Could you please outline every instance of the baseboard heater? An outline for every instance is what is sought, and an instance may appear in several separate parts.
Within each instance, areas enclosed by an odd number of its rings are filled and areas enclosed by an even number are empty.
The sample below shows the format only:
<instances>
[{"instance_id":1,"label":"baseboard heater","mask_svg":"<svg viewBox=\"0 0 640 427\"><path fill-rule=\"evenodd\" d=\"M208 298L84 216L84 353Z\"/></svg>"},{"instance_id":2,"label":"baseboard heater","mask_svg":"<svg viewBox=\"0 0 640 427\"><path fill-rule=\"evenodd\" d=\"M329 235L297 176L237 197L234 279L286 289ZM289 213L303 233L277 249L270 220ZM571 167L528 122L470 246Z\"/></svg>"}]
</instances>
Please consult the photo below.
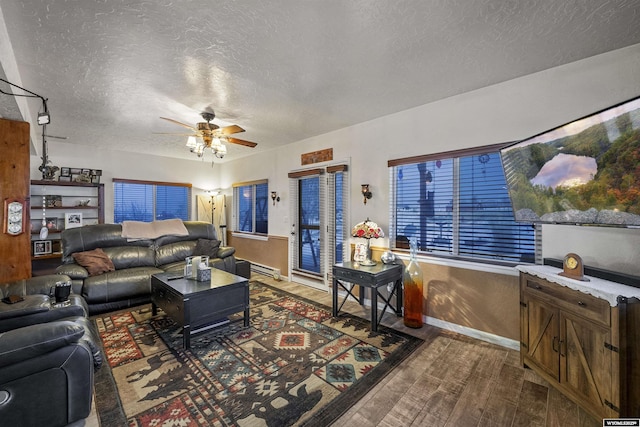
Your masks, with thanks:
<instances>
[{"instance_id":1,"label":"baseboard heater","mask_svg":"<svg viewBox=\"0 0 640 427\"><path fill-rule=\"evenodd\" d=\"M251 269L252 273L261 274L266 276L271 277L277 280L280 280L280 269L260 264L251 263Z\"/></svg>"}]
</instances>

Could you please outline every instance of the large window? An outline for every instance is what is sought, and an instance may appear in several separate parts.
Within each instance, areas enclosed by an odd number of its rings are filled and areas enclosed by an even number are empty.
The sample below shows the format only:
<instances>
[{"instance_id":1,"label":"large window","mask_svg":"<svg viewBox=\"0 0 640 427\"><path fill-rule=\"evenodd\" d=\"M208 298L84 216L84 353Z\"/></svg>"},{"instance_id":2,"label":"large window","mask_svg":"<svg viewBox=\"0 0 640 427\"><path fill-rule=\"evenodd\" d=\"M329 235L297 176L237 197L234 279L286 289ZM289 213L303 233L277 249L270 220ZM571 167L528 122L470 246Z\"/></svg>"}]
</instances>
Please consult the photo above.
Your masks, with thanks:
<instances>
[{"instance_id":1,"label":"large window","mask_svg":"<svg viewBox=\"0 0 640 427\"><path fill-rule=\"evenodd\" d=\"M268 182L265 180L246 183L233 184L234 198L234 231L240 232L264 234L268 234Z\"/></svg>"},{"instance_id":2,"label":"large window","mask_svg":"<svg viewBox=\"0 0 640 427\"><path fill-rule=\"evenodd\" d=\"M189 220L191 193L191 185L189 184L155 182L114 179L114 223L120 223L125 220L148 221L178 218L184 220Z\"/></svg>"},{"instance_id":3,"label":"large window","mask_svg":"<svg viewBox=\"0 0 640 427\"><path fill-rule=\"evenodd\" d=\"M389 162L393 194L391 210L392 245L397 248L408 248L410 240L416 239L419 251L482 260L491 260L513 262L535 262L535 230L530 224L515 223L497 145L482 149L465 150L406 159L393 160Z\"/></svg>"}]
</instances>

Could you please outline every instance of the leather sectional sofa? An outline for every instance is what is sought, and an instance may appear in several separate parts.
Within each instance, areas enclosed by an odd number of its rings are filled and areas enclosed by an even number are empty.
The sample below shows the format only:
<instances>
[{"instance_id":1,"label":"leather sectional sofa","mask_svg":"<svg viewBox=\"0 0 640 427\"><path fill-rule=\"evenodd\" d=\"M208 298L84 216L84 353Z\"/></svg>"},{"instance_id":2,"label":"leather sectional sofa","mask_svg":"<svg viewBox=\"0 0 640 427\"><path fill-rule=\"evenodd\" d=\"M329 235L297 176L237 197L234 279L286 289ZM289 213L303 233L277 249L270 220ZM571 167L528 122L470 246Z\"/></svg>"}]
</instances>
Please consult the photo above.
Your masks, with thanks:
<instances>
[{"instance_id":1,"label":"leather sectional sofa","mask_svg":"<svg viewBox=\"0 0 640 427\"><path fill-rule=\"evenodd\" d=\"M63 264L57 268L56 272L70 277L72 281L73 293L80 295L86 300L90 315L126 308L150 302L151 292L150 275L163 272L182 272L185 264L185 258L194 255L205 255L205 253L196 253L202 242L214 243L214 253L209 253L211 266L237 275L236 269L235 248L215 246L217 239L215 228L211 223L192 221L184 221L188 235L167 235L152 239L140 239L132 241L123 236L123 226L119 224L99 224L64 230L61 235L63 252L62 259ZM97 249L101 249L113 264L114 270L91 275L88 269L77 262L78 254Z\"/></svg>"},{"instance_id":2,"label":"leather sectional sofa","mask_svg":"<svg viewBox=\"0 0 640 427\"><path fill-rule=\"evenodd\" d=\"M57 275L47 275L9 283L0 284L0 296L3 300L0 304L0 424L10 426L63 426L80 424L90 414L93 395L93 385L94 371L101 367L102 357L99 339L94 327L87 317L88 311L85 301L79 295L71 295L68 303L57 305L51 303L51 290L58 281L69 281L69 277ZM11 304L3 301L11 295L19 297L20 301Z\"/></svg>"}]
</instances>

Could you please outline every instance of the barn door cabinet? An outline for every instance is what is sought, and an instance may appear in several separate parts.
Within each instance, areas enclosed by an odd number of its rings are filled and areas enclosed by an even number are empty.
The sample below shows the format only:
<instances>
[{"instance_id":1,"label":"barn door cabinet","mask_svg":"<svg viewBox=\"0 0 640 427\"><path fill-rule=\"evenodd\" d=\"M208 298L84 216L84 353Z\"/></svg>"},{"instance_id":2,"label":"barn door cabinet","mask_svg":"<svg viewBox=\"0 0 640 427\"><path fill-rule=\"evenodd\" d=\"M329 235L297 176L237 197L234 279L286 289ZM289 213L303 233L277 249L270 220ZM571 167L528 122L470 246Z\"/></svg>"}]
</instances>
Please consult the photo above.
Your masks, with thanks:
<instances>
[{"instance_id":1,"label":"barn door cabinet","mask_svg":"<svg viewBox=\"0 0 640 427\"><path fill-rule=\"evenodd\" d=\"M572 279L563 278L556 281L557 273L543 274L539 271L560 270L547 266L535 266L528 269L540 269L530 274L521 270L520 278L521 342L521 358L524 365L534 370L560 391L598 419L640 415L640 336L638 330L640 323L640 289L614 283L617 292L622 288L625 295L607 296L601 295L601 288L594 292L592 288L580 288L584 282L572 289L562 284ZM595 283L587 282L589 287L606 285L606 281L594 278Z\"/></svg>"}]
</instances>

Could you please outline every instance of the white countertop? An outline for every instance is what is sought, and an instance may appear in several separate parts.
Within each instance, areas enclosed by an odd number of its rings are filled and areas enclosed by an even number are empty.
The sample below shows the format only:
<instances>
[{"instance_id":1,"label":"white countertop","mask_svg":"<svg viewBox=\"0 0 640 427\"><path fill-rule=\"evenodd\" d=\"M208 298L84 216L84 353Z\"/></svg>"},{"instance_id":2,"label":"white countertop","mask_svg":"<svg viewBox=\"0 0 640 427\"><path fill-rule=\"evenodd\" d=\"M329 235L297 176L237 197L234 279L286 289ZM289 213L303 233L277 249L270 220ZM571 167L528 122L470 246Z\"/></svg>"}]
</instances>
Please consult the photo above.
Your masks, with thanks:
<instances>
[{"instance_id":1,"label":"white countertop","mask_svg":"<svg viewBox=\"0 0 640 427\"><path fill-rule=\"evenodd\" d=\"M617 298L621 296L629 298L633 297L640 298L640 288L634 287L590 276L584 276L589 278L589 282L571 279L557 274L563 271L561 269L546 265L519 265L514 268L520 271L581 292L606 300L614 307L618 305Z\"/></svg>"}]
</instances>

